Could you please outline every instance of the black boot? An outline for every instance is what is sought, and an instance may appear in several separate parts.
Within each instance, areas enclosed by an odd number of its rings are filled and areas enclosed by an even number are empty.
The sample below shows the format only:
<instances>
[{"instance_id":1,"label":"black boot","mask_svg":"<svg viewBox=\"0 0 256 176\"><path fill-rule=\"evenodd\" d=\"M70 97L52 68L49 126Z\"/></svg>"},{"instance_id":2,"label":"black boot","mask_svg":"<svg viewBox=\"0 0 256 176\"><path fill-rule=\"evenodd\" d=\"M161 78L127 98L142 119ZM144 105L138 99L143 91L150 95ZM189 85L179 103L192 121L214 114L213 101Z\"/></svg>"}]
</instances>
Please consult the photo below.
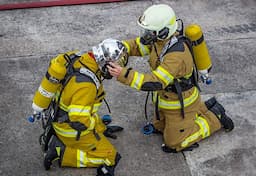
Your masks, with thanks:
<instances>
[{"instance_id":1,"label":"black boot","mask_svg":"<svg viewBox=\"0 0 256 176\"><path fill-rule=\"evenodd\" d=\"M227 116L225 112L225 110L223 106L217 102L218 103L214 103L216 104L210 108L210 112L211 110L217 117L225 130L225 131L229 132L229 131L233 130L234 126L232 119Z\"/></svg>"},{"instance_id":2,"label":"black boot","mask_svg":"<svg viewBox=\"0 0 256 176\"><path fill-rule=\"evenodd\" d=\"M95 176L114 176L115 167L116 167L118 163L121 158L121 156L118 152L116 155L115 161L115 165L113 166L106 166L105 164L98 167L97 170L97 175Z\"/></svg>"},{"instance_id":3,"label":"black boot","mask_svg":"<svg viewBox=\"0 0 256 176\"><path fill-rule=\"evenodd\" d=\"M176 149L173 149L169 147L165 144L162 144L161 147L162 151L168 153L177 153Z\"/></svg>"},{"instance_id":4,"label":"black boot","mask_svg":"<svg viewBox=\"0 0 256 176\"><path fill-rule=\"evenodd\" d=\"M177 149L173 149L169 147L165 144L162 144L161 148L163 149L161 150L167 153L179 153L175 150ZM197 143L195 143L190 146L186 148L185 148L179 152L188 151L192 151L194 149L199 147L199 144Z\"/></svg>"},{"instance_id":5,"label":"black boot","mask_svg":"<svg viewBox=\"0 0 256 176\"><path fill-rule=\"evenodd\" d=\"M45 170L49 170L51 165L54 160L59 160L59 164L60 164L61 156L62 158L65 148L64 144L54 135L53 135L50 140L48 145L48 149L44 158L44 164Z\"/></svg>"},{"instance_id":6,"label":"black boot","mask_svg":"<svg viewBox=\"0 0 256 176\"><path fill-rule=\"evenodd\" d=\"M208 109L209 109L214 105L215 105L217 101L215 97L213 97L211 98L206 101L205 100L205 104L207 108Z\"/></svg>"}]
</instances>

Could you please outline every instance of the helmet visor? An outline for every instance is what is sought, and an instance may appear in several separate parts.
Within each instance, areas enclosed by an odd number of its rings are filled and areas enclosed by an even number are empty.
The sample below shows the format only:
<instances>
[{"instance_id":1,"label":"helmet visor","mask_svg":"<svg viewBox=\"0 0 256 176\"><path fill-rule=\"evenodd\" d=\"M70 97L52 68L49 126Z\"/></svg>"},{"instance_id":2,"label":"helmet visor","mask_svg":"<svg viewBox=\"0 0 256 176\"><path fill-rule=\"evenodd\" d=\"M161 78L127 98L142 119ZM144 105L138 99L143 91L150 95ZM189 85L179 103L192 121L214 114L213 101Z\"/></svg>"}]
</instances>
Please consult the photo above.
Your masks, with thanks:
<instances>
[{"instance_id":1,"label":"helmet visor","mask_svg":"<svg viewBox=\"0 0 256 176\"><path fill-rule=\"evenodd\" d=\"M100 66L100 68L105 65L105 60L103 51L101 47L101 45L97 46L96 46L92 48L94 56L98 65Z\"/></svg>"}]
</instances>

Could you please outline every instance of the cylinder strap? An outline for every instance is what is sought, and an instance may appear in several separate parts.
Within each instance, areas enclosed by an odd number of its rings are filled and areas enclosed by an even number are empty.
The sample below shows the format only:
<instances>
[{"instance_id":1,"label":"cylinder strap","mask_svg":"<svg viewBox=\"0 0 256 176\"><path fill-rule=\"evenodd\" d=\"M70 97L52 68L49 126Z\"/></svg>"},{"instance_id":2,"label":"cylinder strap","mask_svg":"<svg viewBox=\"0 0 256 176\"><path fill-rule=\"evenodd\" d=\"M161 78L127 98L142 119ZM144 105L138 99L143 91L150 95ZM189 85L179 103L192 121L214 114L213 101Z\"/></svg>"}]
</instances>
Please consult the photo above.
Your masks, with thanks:
<instances>
[{"instance_id":1,"label":"cylinder strap","mask_svg":"<svg viewBox=\"0 0 256 176\"><path fill-rule=\"evenodd\" d=\"M57 84L58 84L62 81L50 75L48 71L47 71L45 76L47 79L48 80L52 83Z\"/></svg>"},{"instance_id":2,"label":"cylinder strap","mask_svg":"<svg viewBox=\"0 0 256 176\"><path fill-rule=\"evenodd\" d=\"M192 46L196 46L200 44L204 41L204 35L202 35L198 40L192 41Z\"/></svg>"}]
</instances>

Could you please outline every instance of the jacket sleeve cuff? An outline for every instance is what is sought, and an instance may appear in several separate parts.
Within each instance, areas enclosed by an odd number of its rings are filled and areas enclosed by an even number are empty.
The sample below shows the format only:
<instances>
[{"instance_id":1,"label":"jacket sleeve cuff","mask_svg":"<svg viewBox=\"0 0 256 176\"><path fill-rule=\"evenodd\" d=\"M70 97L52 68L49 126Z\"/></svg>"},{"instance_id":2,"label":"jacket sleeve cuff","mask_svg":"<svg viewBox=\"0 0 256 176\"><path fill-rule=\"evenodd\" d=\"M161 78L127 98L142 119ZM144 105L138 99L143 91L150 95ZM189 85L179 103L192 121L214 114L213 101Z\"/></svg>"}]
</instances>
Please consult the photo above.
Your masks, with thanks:
<instances>
[{"instance_id":1,"label":"jacket sleeve cuff","mask_svg":"<svg viewBox=\"0 0 256 176\"><path fill-rule=\"evenodd\" d=\"M132 69L130 68L126 68L124 67L121 72L121 73L117 78L118 81L124 84L129 85L128 81L127 77L128 78L130 70Z\"/></svg>"}]
</instances>

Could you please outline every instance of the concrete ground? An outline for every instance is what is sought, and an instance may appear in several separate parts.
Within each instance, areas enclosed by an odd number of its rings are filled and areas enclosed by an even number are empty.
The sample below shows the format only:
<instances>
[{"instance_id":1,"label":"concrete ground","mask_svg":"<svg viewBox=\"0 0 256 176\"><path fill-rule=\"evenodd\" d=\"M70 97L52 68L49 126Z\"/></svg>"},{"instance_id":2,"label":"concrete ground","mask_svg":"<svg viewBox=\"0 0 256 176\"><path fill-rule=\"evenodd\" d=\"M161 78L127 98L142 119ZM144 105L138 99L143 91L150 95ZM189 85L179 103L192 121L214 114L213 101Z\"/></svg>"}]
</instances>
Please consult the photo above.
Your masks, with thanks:
<instances>
[{"instance_id":1,"label":"concrete ground","mask_svg":"<svg viewBox=\"0 0 256 176\"><path fill-rule=\"evenodd\" d=\"M145 124L144 111L145 92L140 92L124 86L114 80L104 82L107 93L107 99L112 111L113 123L124 126L125 130L118 135L118 140L110 140L122 155L122 159L116 170L116 176L173 176L256 176L256 113L255 109L256 103L256 58L256 0L224 0L220 1L200 0L154 0L150 1L130 1L119 3L110 3L31 9L25 9L5 11L0 11L0 134L0 175L7 176L17 175L22 176L34 175L41 176L50 175L77 176L81 175L95 176L95 169L59 168L55 165L50 171L45 171L42 164L43 156L38 141L38 137L42 131L39 121L31 125L26 119L32 112L31 103L33 96L46 70L50 59L60 53L75 49L82 50L88 50L103 39L111 37L119 39L133 38L139 34L139 28L136 23L137 18L149 6L153 4L164 3L171 5L174 9L178 17L183 19L185 25L192 23L200 24L204 32L213 64L211 75L214 83L208 86L202 85L202 96L204 100L214 95L224 106L227 112L235 122L235 129L229 133L220 131L200 143L200 147L190 152L174 154L166 154L161 151L162 138L158 135L144 136L139 129ZM138 58L130 58L129 66L147 72L148 68L146 59ZM100 111L101 115L108 113L107 109L104 104ZM15 0L0 0L0 4L21 1ZM153 107L148 104L149 116L152 117Z\"/></svg>"}]
</instances>

